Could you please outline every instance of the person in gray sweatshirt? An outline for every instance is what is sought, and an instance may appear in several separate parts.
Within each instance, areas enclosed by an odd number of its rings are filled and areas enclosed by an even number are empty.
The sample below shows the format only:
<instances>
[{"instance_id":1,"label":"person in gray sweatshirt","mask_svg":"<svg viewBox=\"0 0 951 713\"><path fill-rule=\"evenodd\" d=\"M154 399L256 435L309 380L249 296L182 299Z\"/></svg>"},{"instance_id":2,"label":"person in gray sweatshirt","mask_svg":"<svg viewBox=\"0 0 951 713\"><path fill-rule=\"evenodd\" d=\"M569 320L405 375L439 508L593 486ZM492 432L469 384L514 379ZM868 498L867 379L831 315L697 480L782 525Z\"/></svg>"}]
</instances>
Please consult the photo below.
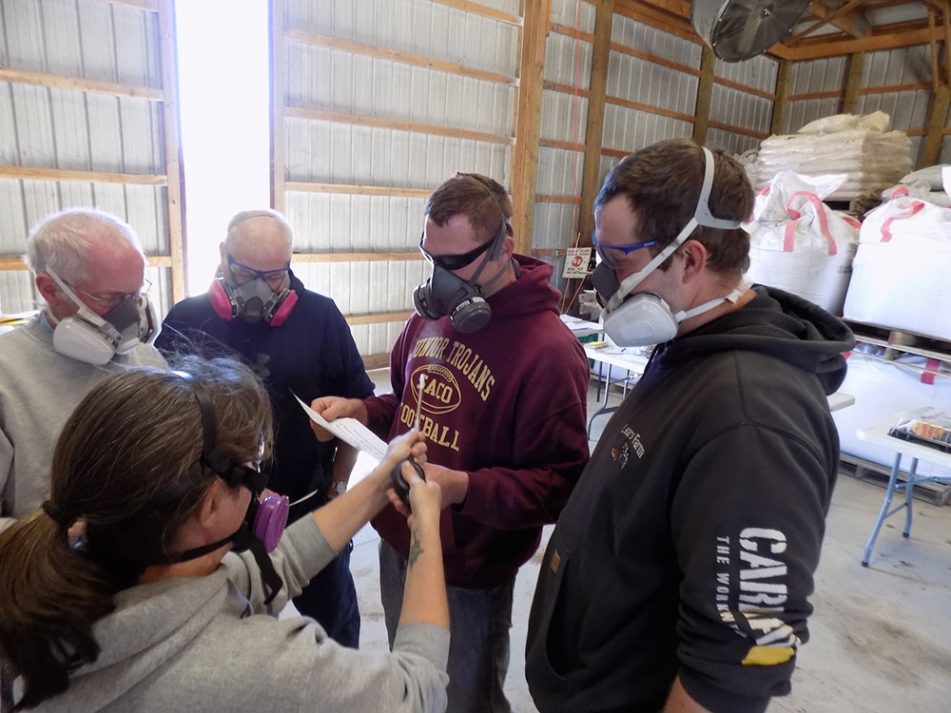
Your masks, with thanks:
<instances>
[{"instance_id":1,"label":"person in gray sweatshirt","mask_svg":"<svg viewBox=\"0 0 951 713\"><path fill-rule=\"evenodd\" d=\"M441 501L438 485L417 478L409 460L425 463L425 442L416 430L394 440L381 464L349 491L282 531L287 502L263 489L267 477L258 470L271 448L271 410L268 396L254 375L238 362L185 357L174 372L138 367L104 380L84 398L66 424L53 454L50 499L0 534L0 661L14 677L14 710L71 711L348 711L445 711L449 623L438 526ZM353 651L336 644L315 621L302 617L277 619L282 607L390 500L407 516L413 542L400 625L392 651ZM407 508L392 489L391 473L398 468L409 488Z\"/></svg>"},{"instance_id":2,"label":"person in gray sweatshirt","mask_svg":"<svg viewBox=\"0 0 951 713\"><path fill-rule=\"evenodd\" d=\"M141 242L132 227L114 215L91 208L72 208L47 216L31 230L26 247L35 290L46 302L38 315L27 324L0 336L0 531L38 507L48 492L51 455L64 423L77 404L94 385L129 366L165 366L165 360L152 344L160 325L148 296L147 261Z\"/></svg>"}]
</instances>

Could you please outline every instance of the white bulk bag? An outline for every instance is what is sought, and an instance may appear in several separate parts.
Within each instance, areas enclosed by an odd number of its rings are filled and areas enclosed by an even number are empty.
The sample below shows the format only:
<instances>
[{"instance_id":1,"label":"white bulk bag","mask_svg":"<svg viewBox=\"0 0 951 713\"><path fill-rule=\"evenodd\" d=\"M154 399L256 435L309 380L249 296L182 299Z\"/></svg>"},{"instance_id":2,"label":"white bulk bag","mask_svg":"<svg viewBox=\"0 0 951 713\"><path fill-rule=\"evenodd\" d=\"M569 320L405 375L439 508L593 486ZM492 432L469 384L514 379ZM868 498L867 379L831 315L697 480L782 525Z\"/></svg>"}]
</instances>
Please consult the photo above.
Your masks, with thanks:
<instances>
[{"instance_id":1,"label":"white bulk bag","mask_svg":"<svg viewBox=\"0 0 951 713\"><path fill-rule=\"evenodd\" d=\"M757 197L753 222L744 226L750 234L750 267L746 277L751 281L779 288L798 295L819 305L834 315L841 315L857 241L859 223L853 218L834 212L822 202L821 195L834 192L845 176L806 177L790 172L781 172ZM812 192L809 188L818 189L821 193Z\"/></svg>"},{"instance_id":2,"label":"white bulk bag","mask_svg":"<svg viewBox=\"0 0 951 713\"><path fill-rule=\"evenodd\" d=\"M951 288L948 283L951 272L951 210L911 197L898 197L869 212L862 224L859 247L853 265L853 273L846 300L844 312L847 319L947 340L951 339Z\"/></svg>"}]
</instances>

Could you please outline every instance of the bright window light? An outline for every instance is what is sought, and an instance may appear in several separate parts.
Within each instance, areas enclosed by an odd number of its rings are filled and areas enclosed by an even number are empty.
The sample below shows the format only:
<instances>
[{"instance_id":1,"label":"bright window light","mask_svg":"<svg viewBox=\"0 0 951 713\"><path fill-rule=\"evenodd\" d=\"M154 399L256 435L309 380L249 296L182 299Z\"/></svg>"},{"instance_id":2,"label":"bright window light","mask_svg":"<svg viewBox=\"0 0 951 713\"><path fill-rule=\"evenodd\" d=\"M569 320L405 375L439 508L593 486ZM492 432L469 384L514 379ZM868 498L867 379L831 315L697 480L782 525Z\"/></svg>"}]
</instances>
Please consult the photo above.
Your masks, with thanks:
<instances>
[{"instance_id":1,"label":"bright window light","mask_svg":"<svg viewBox=\"0 0 951 713\"><path fill-rule=\"evenodd\" d=\"M270 206L268 0L178 0L176 10L181 129L185 187L187 246L186 292L191 295L206 291L219 261L219 245L224 237L229 219L237 212Z\"/></svg>"}]
</instances>

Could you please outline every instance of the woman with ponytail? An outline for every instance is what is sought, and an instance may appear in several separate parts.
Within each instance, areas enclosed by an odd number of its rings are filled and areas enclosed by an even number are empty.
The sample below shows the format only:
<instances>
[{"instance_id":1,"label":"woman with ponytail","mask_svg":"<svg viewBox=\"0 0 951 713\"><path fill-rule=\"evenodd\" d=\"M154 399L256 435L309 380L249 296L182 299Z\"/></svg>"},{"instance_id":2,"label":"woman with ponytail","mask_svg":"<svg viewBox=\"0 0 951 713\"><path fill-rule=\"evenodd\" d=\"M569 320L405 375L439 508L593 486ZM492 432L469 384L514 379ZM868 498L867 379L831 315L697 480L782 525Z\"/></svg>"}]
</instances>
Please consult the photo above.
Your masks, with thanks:
<instances>
[{"instance_id":1,"label":"woman with ponytail","mask_svg":"<svg viewBox=\"0 0 951 713\"><path fill-rule=\"evenodd\" d=\"M282 532L287 503L277 496L263 497L266 476L258 470L271 451L270 399L252 372L234 361L185 358L174 372L135 368L105 380L84 398L65 426L53 456L50 495L41 508L0 533L0 662L8 680L12 676L14 710L71 711L176 711L185 709L235 711L445 711L448 618L438 525L441 506L438 485L419 480L407 460L425 461L425 446L418 431L395 439L382 463L352 489ZM302 617L277 620L277 612L390 500L396 501L389 474L397 467L409 485L409 522L417 554L408 573L401 626L392 652L358 652L338 646L314 621Z\"/></svg>"}]
</instances>

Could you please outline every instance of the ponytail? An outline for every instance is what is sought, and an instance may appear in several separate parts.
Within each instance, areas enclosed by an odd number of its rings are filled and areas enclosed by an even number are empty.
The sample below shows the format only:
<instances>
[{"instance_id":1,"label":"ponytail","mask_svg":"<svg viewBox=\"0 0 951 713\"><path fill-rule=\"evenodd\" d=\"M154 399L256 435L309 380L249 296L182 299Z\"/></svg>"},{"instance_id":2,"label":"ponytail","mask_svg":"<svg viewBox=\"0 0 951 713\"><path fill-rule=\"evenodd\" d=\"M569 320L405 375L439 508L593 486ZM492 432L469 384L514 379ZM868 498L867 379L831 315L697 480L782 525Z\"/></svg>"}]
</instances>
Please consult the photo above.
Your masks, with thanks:
<instances>
[{"instance_id":1,"label":"ponytail","mask_svg":"<svg viewBox=\"0 0 951 713\"><path fill-rule=\"evenodd\" d=\"M38 511L0 533L0 563L6 563L0 569L0 649L12 675L22 677L24 694L13 710L32 708L44 700L66 690L70 672L97 659L100 649L92 633L93 624L115 608L113 597L120 587L103 567L69 545L67 528L42 511Z\"/></svg>"}]
</instances>

